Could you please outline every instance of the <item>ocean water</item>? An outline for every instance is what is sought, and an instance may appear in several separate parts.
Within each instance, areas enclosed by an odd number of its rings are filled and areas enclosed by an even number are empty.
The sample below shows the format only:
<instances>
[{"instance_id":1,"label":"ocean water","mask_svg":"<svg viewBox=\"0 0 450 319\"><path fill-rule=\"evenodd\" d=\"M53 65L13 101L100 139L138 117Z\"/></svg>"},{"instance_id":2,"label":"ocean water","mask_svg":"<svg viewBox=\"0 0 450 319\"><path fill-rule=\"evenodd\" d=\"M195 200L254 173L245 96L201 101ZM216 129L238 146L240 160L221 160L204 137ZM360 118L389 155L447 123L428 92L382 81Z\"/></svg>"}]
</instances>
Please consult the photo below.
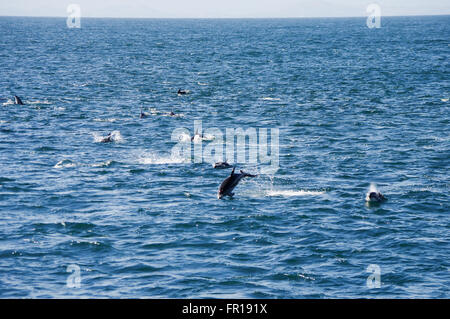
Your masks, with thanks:
<instances>
[{"instance_id":1,"label":"ocean water","mask_svg":"<svg viewBox=\"0 0 450 319\"><path fill-rule=\"evenodd\" d=\"M399 298L449 298L450 274L449 174L450 16L382 18L381 29L369 29L364 18L339 19L227 20L81 19L81 29L68 29L64 18L0 17L0 298L9 298ZM171 155L173 129L186 128L194 135L194 120L201 120L203 128L279 128L279 169L274 174L260 174L237 185L233 199L217 200L217 188L231 170L214 170L210 162L195 163ZM367 205L364 198L372 182L389 200L381 205ZM237 163L238 168L255 173L260 164ZM98 142L112 130L115 136L112 143ZM13 105L13 95L19 95L26 105ZM189 90L187 95L177 96L178 88ZM139 119L140 108L150 116ZM173 110L178 116L167 116Z\"/></svg>"}]
</instances>

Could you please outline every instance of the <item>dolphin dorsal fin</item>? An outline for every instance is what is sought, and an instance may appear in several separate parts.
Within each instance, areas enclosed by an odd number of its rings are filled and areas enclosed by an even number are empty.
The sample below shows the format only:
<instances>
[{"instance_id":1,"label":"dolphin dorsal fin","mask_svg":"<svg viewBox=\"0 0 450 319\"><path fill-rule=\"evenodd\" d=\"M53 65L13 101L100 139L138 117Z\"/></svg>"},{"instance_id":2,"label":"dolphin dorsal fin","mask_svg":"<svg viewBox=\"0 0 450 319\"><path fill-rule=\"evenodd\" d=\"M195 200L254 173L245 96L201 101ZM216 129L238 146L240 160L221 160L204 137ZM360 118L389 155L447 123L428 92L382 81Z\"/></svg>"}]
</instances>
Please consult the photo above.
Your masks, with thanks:
<instances>
[{"instance_id":1,"label":"dolphin dorsal fin","mask_svg":"<svg viewBox=\"0 0 450 319\"><path fill-rule=\"evenodd\" d=\"M230 176L233 176L234 175L235 167L236 166L234 166L231 172Z\"/></svg>"}]
</instances>

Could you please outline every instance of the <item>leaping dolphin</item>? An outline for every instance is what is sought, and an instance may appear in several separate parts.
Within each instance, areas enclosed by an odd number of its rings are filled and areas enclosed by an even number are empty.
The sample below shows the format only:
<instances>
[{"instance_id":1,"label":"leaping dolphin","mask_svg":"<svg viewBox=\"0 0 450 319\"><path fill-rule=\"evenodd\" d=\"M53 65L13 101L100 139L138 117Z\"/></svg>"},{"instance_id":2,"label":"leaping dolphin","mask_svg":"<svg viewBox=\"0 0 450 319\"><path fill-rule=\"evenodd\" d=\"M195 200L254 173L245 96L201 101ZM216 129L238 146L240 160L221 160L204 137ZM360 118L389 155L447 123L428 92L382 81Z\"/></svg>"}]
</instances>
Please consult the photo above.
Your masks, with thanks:
<instances>
[{"instance_id":1,"label":"leaping dolphin","mask_svg":"<svg viewBox=\"0 0 450 319\"><path fill-rule=\"evenodd\" d=\"M24 105L24 104L20 98L21 97L19 97L16 95L14 96L15 102L14 104L20 105Z\"/></svg>"},{"instance_id":2,"label":"leaping dolphin","mask_svg":"<svg viewBox=\"0 0 450 319\"><path fill-rule=\"evenodd\" d=\"M222 199L222 197L227 196L231 197L235 195L232 193L233 189L237 186L241 179L245 177L256 177L257 175L248 174L241 170L238 174L234 173L235 169L235 167L234 166L229 177L227 177L222 183L219 188L217 197L219 198L217 199Z\"/></svg>"}]
</instances>

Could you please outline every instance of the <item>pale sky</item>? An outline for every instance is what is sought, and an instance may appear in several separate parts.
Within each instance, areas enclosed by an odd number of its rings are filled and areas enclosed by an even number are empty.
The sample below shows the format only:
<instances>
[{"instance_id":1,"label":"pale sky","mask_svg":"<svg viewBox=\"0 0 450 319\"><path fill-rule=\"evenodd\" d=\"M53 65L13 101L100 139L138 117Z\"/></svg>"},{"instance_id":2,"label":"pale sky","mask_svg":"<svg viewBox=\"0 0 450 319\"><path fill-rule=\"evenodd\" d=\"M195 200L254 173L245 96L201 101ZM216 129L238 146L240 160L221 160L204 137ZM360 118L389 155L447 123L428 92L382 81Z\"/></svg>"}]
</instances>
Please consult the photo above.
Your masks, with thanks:
<instances>
[{"instance_id":1,"label":"pale sky","mask_svg":"<svg viewBox=\"0 0 450 319\"><path fill-rule=\"evenodd\" d=\"M123 17L146 18L254 18L277 17L281 18L290 17L342 17L367 16L366 9L368 4L375 3L380 4L382 16L403 15L433 15L450 14L450 0L339 0L68 0L0 0L0 16L52 16L67 17L66 8L71 3L80 5L81 11L81 17Z\"/></svg>"}]
</instances>

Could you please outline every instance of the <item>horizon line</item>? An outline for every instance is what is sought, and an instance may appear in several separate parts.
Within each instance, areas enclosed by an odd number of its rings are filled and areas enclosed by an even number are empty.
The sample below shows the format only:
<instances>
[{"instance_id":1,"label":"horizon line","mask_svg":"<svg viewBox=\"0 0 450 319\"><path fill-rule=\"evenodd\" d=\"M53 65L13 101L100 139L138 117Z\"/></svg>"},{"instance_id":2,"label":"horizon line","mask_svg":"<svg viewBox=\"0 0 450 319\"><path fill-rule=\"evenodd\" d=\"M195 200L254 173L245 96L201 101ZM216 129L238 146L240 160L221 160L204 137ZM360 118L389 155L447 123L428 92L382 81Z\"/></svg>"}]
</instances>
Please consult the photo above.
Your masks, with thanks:
<instances>
[{"instance_id":1,"label":"horizon line","mask_svg":"<svg viewBox=\"0 0 450 319\"><path fill-rule=\"evenodd\" d=\"M203 20L212 19L224 19L222 20L230 19L228 20L235 19L304 19L327 18L365 18L369 17L365 15L353 16L304 16L282 17L134 17L122 16L124 17L116 16L83 16L82 14L81 18L104 19L187 19L196 20L205 19ZM395 15L381 15L381 18L386 17L422 17L445 16L449 16L450 13L445 13L441 14L417 14ZM9 18L66 18L69 16L49 16L41 15L31 16L9 15L0 15L0 18L8 17Z\"/></svg>"}]
</instances>

